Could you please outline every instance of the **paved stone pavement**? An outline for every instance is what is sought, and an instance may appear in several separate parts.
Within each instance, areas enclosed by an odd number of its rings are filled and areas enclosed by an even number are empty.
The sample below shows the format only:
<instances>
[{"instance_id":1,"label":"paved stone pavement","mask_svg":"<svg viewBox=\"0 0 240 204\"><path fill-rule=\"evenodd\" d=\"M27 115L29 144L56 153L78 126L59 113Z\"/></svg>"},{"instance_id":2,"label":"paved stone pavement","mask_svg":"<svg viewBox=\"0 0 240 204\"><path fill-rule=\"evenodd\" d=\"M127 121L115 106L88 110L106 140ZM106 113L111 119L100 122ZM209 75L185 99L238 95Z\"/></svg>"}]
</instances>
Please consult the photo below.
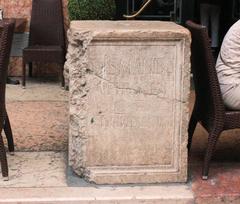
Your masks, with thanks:
<instances>
[{"instance_id":1,"label":"paved stone pavement","mask_svg":"<svg viewBox=\"0 0 240 204\"><path fill-rule=\"evenodd\" d=\"M106 204L170 204L215 204L222 203L227 204L229 203L240 204L240 162L227 162L214 159L211 167L209 180L205 181L201 180L202 155L193 154L190 158L189 167L189 179L187 183L179 184L132 185L100 185L90 184L78 177L69 169L67 169L67 154L63 152L18 152L13 156L8 155L10 174L9 181L4 181L0 179L0 203L22 204L37 203L51 204L60 203L70 203L91 204L95 203Z\"/></svg>"},{"instance_id":2,"label":"paved stone pavement","mask_svg":"<svg viewBox=\"0 0 240 204\"><path fill-rule=\"evenodd\" d=\"M14 137L15 141L15 146L17 151L62 151L67 149L68 127L68 92L62 89L58 82L44 81L40 81L35 79L36 80L30 80L29 79L25 90L19 85L8 85L6 93L7 103L7 110L9 115Z\"/></svg>"},{"instance_id":3,"label":"paved stone pavement","mask_svg":"<svg viewBox=\"0 0 240 204\"><path fill-rule=\"evenodd\" d=\"M4 187L13 188L28 188L32 187L32 188L36 187L40 188L41 187L67 187L66 174L66 167L67 161L65 152L16 152L13 156L8 154L9 177L9 181L4 181L0 178L0 188Z\"/></svg>"}]
</instances>

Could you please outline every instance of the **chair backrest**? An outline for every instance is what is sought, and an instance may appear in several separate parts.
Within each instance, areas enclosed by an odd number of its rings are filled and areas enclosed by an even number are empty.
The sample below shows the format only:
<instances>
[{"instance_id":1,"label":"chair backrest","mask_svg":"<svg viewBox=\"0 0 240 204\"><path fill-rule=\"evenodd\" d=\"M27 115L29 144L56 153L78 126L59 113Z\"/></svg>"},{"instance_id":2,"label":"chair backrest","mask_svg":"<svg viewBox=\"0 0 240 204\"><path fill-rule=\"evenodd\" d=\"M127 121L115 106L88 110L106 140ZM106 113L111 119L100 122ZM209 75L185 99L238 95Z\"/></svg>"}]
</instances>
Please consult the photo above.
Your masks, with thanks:
<instances>
[{"instance_id":1,"label":"chair backrest","mask_svg":"<svg viewBox=\"0 0 240 204\"><path fill-rule=\"evenodd\" d=\"M63 15L62 0L33 0L32 3L32 10L30 26L30 32L29 45L59 45L65 48L64 29Z\"/></svg>"},{"instance_id":2,"label":"chair backrest","mask_svg":"<svg viewBox=\"0 0 240 204\"><path fill-rule=\"evenodd\" d=\"M8 69L10 54L13 37L14 29L14 21L8 20L4 20L0 21L0 108L2 108L2 107L5 102L5 92L6 84Z\"/></svg>"},{"instance_id":3,"label":"chair backrest","mask_svg":"<svg viewBox=\"0 0 240 204\"><path fill-rule=\"evenodd\" d=\"M210 46L210 41L208 35L207 28L201 25L195 23L191 21L186 21L186 27L190 30L192 37L192 43L191 48L192 54L191 58L193 77L195 89L196 97L196 101L201 120L204 120L211 123L211 119L218 117L219 118L223 118L225 110L222 97L219 83L215 66L215 62Z\"/></svg>"}]
</instances>

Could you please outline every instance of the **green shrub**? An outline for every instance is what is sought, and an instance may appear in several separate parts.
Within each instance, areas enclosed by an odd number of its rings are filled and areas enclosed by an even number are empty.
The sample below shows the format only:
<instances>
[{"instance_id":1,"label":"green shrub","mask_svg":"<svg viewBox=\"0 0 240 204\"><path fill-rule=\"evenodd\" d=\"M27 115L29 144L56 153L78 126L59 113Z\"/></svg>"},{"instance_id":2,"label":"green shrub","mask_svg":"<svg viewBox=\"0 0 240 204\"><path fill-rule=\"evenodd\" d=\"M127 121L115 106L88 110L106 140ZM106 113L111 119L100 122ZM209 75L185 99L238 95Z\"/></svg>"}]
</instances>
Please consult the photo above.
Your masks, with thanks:
<instances>
[{"instance_id":1,"label":"green shrub","mask_svg":"<svg viewBox=\"0 0 240 204\"><path fill-rule=\"evenodd\" d=\"M115 16L116 8L115 4L115 0L68 0L68 7L70 20L110 20L114 18Z\"/></svg>"}]
</instances>

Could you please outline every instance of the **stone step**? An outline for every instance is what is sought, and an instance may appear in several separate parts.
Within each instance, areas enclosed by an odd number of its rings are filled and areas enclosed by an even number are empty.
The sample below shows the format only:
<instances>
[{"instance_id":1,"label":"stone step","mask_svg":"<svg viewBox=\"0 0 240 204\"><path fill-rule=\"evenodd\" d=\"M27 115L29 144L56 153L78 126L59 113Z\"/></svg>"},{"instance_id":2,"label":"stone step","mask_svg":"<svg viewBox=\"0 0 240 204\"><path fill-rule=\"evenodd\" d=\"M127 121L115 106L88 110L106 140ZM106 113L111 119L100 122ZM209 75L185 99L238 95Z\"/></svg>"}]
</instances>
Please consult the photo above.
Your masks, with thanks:
<instances>
[{"instance_id":1,"label":"stone step","mask_svg":"<svg viewBox=\"0 0 240 204\"><path fill-rule=\"evenodd\" d=\"M67 158L65 152L18 152L13 156L8 155L9 170L9 181L4 181L0 178L0 203L8 204L64 204L78 204L139 204L171 204L175 203L182 204L190 204L193 200L193 194L188 184L179 184L147 185L134 185L112 186L100 186L88 183L75 175L69 169L67 172Z\"/></svg>"},{"instance_id":2,"label":"stone step","mask_svg":"<svg viewBox=\"0 0 240 204\"><path fill-rule=\"evenodd\" d=\"M206 182L201 179L202 159L202 155L191 155L189 165L189 176L188 183L178 184L132 185L97 185L88 183L67 168L67 154L64 152L16 152L14 156L8 155L9 171L9 181L3 181L0 177L0 203L13 204L31 204L35 203L48 204L56 204L61 203L74 204L76 203L85 204L161 204L226 204L231 203L236 204L240 204L240 189L239 185L240 175L240 162L226 162L213 160L210 170L209 178Z\"/></svg>"},{"instance_id":3,"label":"stone step","mask_svg":"<svg viewBox=\"0 0 240 204\"><path fill-rule=\"evenodd\" d=\"M73 188L75 187L55 188L34 188L0 189L0 203L9 204L77 204L144 204L188 204L193 203L193 194L186 185L169 185L167 186L152 186L130 187L81 187Z\"/></svg>"}]
</instances>

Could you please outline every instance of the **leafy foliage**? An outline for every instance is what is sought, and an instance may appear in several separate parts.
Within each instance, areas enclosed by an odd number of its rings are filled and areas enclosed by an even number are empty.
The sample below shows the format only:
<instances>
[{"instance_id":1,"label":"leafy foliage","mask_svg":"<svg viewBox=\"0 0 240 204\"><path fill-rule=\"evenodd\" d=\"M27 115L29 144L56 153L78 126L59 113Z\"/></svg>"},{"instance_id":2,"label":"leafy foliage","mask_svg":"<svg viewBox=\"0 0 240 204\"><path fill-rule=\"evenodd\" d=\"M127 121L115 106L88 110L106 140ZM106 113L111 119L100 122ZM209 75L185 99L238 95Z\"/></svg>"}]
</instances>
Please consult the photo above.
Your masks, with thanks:
<instances>
[{"instance_id":1,"label":"leafy foliage","mask_svg":"<svg viewBox=\"0 0 240 204\"><path fill-rule=\"evenodd\" d=\"M110 20L114 18L116 10L115 0L68 0L68 7L70 20Z\"/></svg>"}]
</instances>

